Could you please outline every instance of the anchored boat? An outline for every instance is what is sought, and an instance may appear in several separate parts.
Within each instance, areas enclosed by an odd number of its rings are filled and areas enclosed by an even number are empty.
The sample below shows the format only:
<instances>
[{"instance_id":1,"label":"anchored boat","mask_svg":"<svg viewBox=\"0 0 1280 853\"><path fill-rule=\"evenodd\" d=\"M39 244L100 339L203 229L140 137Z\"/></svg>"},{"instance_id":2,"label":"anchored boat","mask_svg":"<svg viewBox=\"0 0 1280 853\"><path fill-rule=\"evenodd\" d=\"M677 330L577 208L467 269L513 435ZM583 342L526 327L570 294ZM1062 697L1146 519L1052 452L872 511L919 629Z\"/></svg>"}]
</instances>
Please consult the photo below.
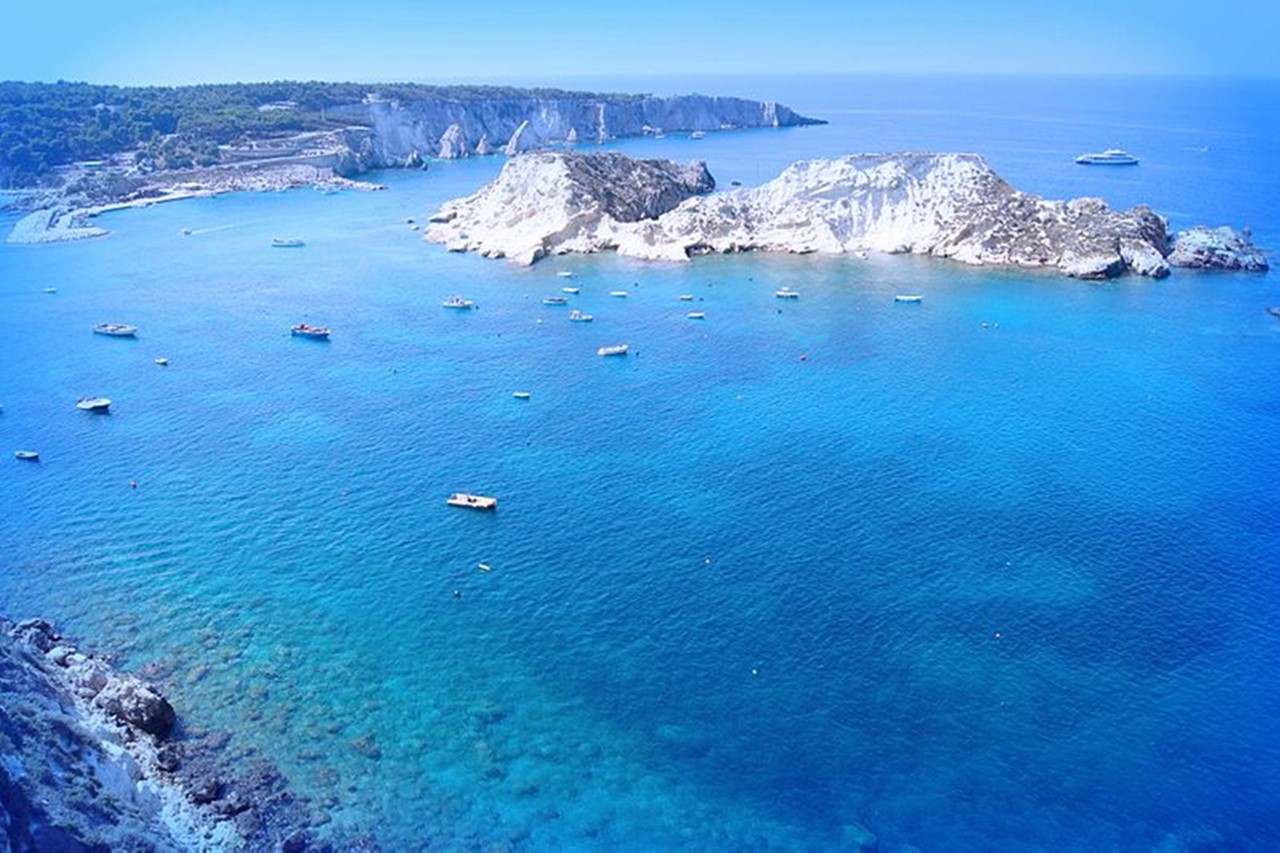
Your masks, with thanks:
<instances>
[{"instance_id":1,"label":"anchored boat","mask_svg":"<svg viewBox=\"0 0 1280 853\"><path fill-rule=\"evenodd\" d=\"M466 493L451 493L446 500L447 505L484 510L491 510L496 509L497 499L493 497L477 495Z\"/></svg>"},{"instance_id":2,"label":"anchored boat","mask_svg":"<svg viewBox=\"0 0 1280 853\"><path fill-rule=\"evenodd\" d=\"M100 323L93 326L93 333L109 336L124 337L132 337L136 336L138 329L136 326L118 323Z\"/></svg>"}]
</instances>

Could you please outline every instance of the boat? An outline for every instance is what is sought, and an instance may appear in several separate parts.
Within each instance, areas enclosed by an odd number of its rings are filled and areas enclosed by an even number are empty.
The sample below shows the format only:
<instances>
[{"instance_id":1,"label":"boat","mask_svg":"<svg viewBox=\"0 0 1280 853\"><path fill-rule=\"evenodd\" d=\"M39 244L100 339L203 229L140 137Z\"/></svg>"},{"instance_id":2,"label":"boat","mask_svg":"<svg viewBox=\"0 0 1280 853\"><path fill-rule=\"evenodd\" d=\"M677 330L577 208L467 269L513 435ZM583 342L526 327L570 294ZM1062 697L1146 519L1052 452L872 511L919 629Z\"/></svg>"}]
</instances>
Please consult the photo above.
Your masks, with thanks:
<instances>
[{"instance_id":1,"label":"boat","mask_svg":"<svg viewBox=\"0 0 1280 853\"><path fill-rule=\"evenodd\" d=\"M108 398L104 397L82 397L77 402L77 408L86 411L100 412L105 413L108 411L112 401Z\"/></svg>"},{"instance_id":2,"label":"boat","mask_svg":"<svg viewBox=\"0 0 1280 853\"><path fill-rule=\"evenodd\" d=\"M1086 153L1075 158L1075 163L1090 165L1135 165L1140 162L1137 158L1120 149L1108 149L1100 153Z\"/></svg>"},{"instance_id":3,"label":"boat","mask_svg":"<svg viewBox=\"0 0 1280 853\"><path fill-rule=\"evenodd\" d=\"M477 564L477 569L484 572L490 572L492 567L489 563L481 562Z\"/></svg>"},{"instance_id":4,"label":"boat","mask_svg":"<svg viewBox=\"0 0 1280 853\"><path fill-rule=\"evenodd\" d=\"M57 287L43 287L43 292L47 294L57 294Z\"/></svg>"},{"instance_id":5,"label":"boat","mask_svg":"<svg viewBox=\"0 0 1280 853\"><path fill-rule=\"evenodd\" d=\"M628 344L617 344L619 345L603 346L597 349L597 355L602 356L625 356L629 350Z\"/></svg>"},{"instance_id":6,"label":"boat","mask_svg":"<svg viewBox=\"0 0 1280 853\"><path fill-rule=\"evenodd\" d=\"M781 299L798 299L800 295L797 291L791 289L790 287L784 286L775 292L775 297Z\"/></svg>"},{"instance_id":7,"label":"boat","mask_svg":"<svg viewBox=\"0 0 1280 853\"><path fill-rule=\"evenodd\" d=\"M39 452L34 450L21 450L15 450L14 455L16 459L30 461L38 461L39 457Z\"/></svg>"},{"instance_id":8,"label":"boat","mask_svg":"<svg viewBox=\"0 0 1280 853\"><path fill-rule=\"evenodd\" d=\"M580 293L580 287L572 286L566 286L561 288L562 292L567 294L576 295Z\"/></svg>"},{"instance_id":9,"label":"boat","mask_svg":"<svg viewBox=\"0 0 1280 853\"><path fill-rule=\"evenodd\" d=\"M689 138L695 140L704 138L707 134L703 131L698 130L691 133Z\"/></svg>"},{"instance_id":10,"label":"boat","mask_svg":"<svg viewBox=\"0 0 1280 853\"><path fill-rule=\"evenodd\" d=\"M894 297L894 302L907 303L922 303L923 296L919 294L899 294Z\"/></svg>"},{"instance_id":11,"label":"boat","mask_svg":"<svg viewBox=\"0 0 1280 853\"><path fill-rule=\"evenodd\" d=\"M619 297L624 298L628 296L628 291L624 290L615 290L610 292L610 296L615 297Z\"/></svg>"},{"instance_id":12,"label":"boat","mask_svg":"<svg viewBox=\"0 0 1280 853\"><path fill-rule=\"evenodd\" d=\"M698 320L705 319L705 312L695 311L697 312L690 312L685 316L689 319L694 319Z\"/></svg>"},{"instance_id":13,"label":"boat","mask_svg":"<svg viewBox=\"0 0 1280 853\"><path fill-rule=\"evenodd\" d=\"M1273 316L1280 318L1280 307L1267 307L1267 312Z\"/></svg>"},{"instance_id":14,"label":"boat","mask_svg":"<svg viewBox=\"0 0 1280 853\"><path fill-rule=\"evenodd\" d=\"M517 391L512 394L514 398L522 400L527 400L531 398L531 393L526 391Z\"/></svg>"},{"instance_id":15,"label":"boat","mask_svg":"<svg viewBox=\"0 0 1280 853\"><path fill-rule=\"evenodd\" d=\"M484 510L491 510L496 509L497 499L492 497L463 493L451 493L446 500L447 505Z\"/></svg>"},{"instance_id":16,"label":"boat","mask_svg":"<svg viewBox=\"0 0 1280 853\"><path fill-rule=\"evenodd\" d=\"M272 240L272 247L279 248L296 248L305 246L304 240L296 238L285 238L277 237Z\"/></svg>"},{"instance_id":17,"label":"boat","mask_svg":"<svg viewBox=\"0 0 1280 853\"><path fill-rule=\"evenodd\" d=\"M465 310L474 308L474 301L466 299L459 295L453 295L448 297L441 303L444 308Z\"/></svg>"},{"instance_id":18,"label":"boat","mask_svg":"<svg viewBox=\"0 0 1280 853\"><path fill-rule=\"evenodd\" d=\"M568 316L569 321L574 322L591 322L594 318L592 314L583 312L578 309L572 309Z\"/></svg>"},{"instance_id":19,"label":"boat","mask_svg":"<svg viewBox=\"0 0 1280 853\"><path fill-rule=\"evenodd\" d=\"M300 323L291 327L290 331L292 335L316 340L327 340L331 334L331 330L327 327L313 326L306 323Z\"/></svg>"},{"instance_id":20,"label":"boat","mask_svg":"<svg viewBox=\"0 0 1280 853\"><path fill-rule=\"evenodd\" d=\"M693 294L681 294L678 298L682 301L692 301L694 297L693 298Z\"/></svg>"},{"instance_id":21,"label":"boat","mask_svg":"<svg viewBox=\"0 0 1280 853\"><path fill-rule=\"evenodd\" d=\"M93 332L101 335L123 337L135 337L139 328L131 325L116 323L100 323L93 326Z\"/></svg>"},{"instance_id":22,"label":"boat","mask_svg":"<svg viewBox=\"0 0 1280 853\"><path fill-rule=\"evenodd\" d=\"M191 236L194 232L188 228L182 228L180 232L182 236Z\"/></svg>"},{"instance_id":23,"label":"boat","mask_svg":"<svg viewBox=\"0 0 1280 853\"><path fill-rule=\"evenodd\" d=\"M568 303L567 298L560 296L547 296L542 299L542 303L545 305L564 305Z\"/></svg>"},{"instance_id":24,"label":"boat","mask_svg":"<svg viewBox=\"0 0 1280 853\"><path fill-rule=\"evenodd\" d=\"M168 358L162 357L157 358L153 359L154 364L161 366L168 366L169 362Z\"/></svg>"},{"instance_id":25,"label":"boat","mask_svg":"<svg viewBox=\"0 0 1280 853\"><path fill-rule=\"evenodd\" d=\"M557 275L558 277L567 278L573 278L576 274L572 271L568 270L558 271Z\"/></svg>"}]
</instances>

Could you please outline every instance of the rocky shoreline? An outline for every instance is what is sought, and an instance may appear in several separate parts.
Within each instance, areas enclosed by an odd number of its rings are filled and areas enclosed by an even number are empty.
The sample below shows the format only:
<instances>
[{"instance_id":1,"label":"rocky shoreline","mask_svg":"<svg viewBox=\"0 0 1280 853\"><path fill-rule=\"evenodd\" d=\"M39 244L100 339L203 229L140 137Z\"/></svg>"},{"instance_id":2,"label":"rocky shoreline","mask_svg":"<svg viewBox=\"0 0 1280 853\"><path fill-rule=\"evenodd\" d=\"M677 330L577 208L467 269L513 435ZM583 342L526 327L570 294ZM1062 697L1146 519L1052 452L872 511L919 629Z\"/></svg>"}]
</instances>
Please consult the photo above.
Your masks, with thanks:
<instances>
[{"instance_id":1,"label":"rocky shoreline","mask_svg":"<svg viewBox=\"0 0 1280 853\"><path fill-rule=\"evenodd\" d=\"M81 651L43 620L33 619L14 623L0 617L0 824L0 848L7 850L330 850L331 845L317 841L313 831L325 820L314 814L309 804L291 792L282 774L254 755L226 755L227 736L184 731L173 708L158 688L131 674L114 669L106 658ZM342 844L344 849L373 849L370 842L357 840Z\"/></svg>"},{"instance_id":2,"label":"rocky shoreline","mask_svg":"<svg viewBox=\"0 0 1280 853\"><path fill-rule=\"evenodd\" d=\"M835 254L876 252L925 254L968 263L1055 269L1071 278L1106 279L1129 273L1160 278L1173 267L1265 271L1268 263L1246 232L1198 227L1173 236L1162 216L1145 206L1113 211L1098 197L1055 201L1018 191L998 176L978 154L854 154L835 159L799 161L762 186L708 194L716 184L701 163L689 168L706 176L699 183L687 180L687 170L667 161L637 160L615 153L538 152L511 159L497 178L471 196L448 202L433 216L425 237L456 251L469 251L526 265L550 255L611 250L640 259L685 261L698 254L756 251Z\"/></svg>"}]
</instances>

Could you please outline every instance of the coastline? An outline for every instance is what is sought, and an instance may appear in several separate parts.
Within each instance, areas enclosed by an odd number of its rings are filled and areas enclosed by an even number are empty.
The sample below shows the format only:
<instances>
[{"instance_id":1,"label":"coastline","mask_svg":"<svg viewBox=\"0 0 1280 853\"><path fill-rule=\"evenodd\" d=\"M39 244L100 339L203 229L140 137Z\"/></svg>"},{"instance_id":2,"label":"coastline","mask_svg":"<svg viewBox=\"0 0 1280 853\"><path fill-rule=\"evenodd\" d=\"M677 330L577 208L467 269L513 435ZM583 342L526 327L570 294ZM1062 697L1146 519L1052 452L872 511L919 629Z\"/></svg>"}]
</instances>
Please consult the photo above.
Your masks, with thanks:
<instances>
[{"instance_id":1,"label":"coastline","mask_svg":"<svg viewBox=\"0 0 1280 853\"><path fill-rule=\"evenodd\" d=\"M304 851L314 844L309 831L315 822L306 803L292 794L280 774L264 764L220 757L227 735L200 735L182 730L174 709L158 688L132 674L115 669L107 657L83 651L42 619L30 619L15 623L0 616L0 682L6 691L0 709L0 740L5 758L0 764L0 814L6 835L16 849L83 849L236 850L272 848Z\"/></svg>"}]
</instances>

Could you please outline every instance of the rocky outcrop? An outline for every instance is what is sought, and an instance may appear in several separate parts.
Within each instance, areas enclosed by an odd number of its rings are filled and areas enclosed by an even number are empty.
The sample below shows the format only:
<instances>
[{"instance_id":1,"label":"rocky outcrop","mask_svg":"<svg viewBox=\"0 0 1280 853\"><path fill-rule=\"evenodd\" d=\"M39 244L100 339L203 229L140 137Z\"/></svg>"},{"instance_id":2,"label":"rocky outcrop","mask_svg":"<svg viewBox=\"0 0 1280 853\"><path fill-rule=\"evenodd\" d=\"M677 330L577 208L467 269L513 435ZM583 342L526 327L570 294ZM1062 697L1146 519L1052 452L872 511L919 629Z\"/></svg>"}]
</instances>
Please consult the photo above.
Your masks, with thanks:
<instances>
[{"instance_id":1,"label":"rocky outcrop","mask_svg":"<svg viewBox=\"0 0 1280 853\"><path fill-rule=\"evenodd\" d=\"M1210 228L1199 226L1179 232L1167 261L1173 266L1198 269L1225 269L1255 272L1266 271L1269 265L1263 253L1254 246L1248 228L1240 233L1229 227Z\"/></svg>"},{"instance_id":2,"label":"rocky outcrop","mask_svg":"<svg viewBox=\"0 0 1280 853\"><path fill-rule=\"evenodd\" d=\"M1165 220L1145 205L1117 212L1095 197L1055 202L1013 189L976 154L871 154L797 162L764 186L699 197L673 163L661 168L645 160L643 192L673 204L646 206L644 216L613 202L636 189L637 162L623 156L558 152L520 157L507 164L498 178L472 196L444 205L426 236L451 248L530 263L548 254L616 249L619 253L640 258L682 260L701 253L755 251L843 253L871 251L926 254L971 263L1053 268L1073 277L1104 280L1127 272L1160 278L1170 272L1170 242ZM1244 241L1227 255L1198 249L1194 255L1210 266L1231 268L1253 248ZM1220 231L1215 245L1228 245ZM1187 245L1204 246L1198 236ZM665 180L670 192L658 189Z\"/></svg>"},{"instance_id":3,"label":"rocky outcrop","mask_svg":"<svg viewBox=\"0 0 1280 853\"><path fill-rule=\"evenodd\" d=\"M471 149L459 125L454 124L449 127L441 138L437 157L444 159L455 159L468 157L471 153Z\"/></svg>"},{"instance_id":4,"label":"rocky outcrop","mask_svg":"<svg viewBox=\"0 0 1280 853\"><path fill-rule=\"evenodd\" d=\"M309 811L288 790L283 777L261 762L237 755L234 773L218 755L220 745L188 735L172 740L177 715L159 689L77 648L43 620L29 620L15 624L0 618L0 850L194 850L307 849L312 843Z\"/></svg>"},{"instance_id":5,"label":"rocky outcrop","mask_svg":"<svg viewBox=\"0 0 1280 853\"><path fill-rule=\"evenodd\" d=\"M440 157L467 156L463 152L480 153L482 139L502 145L507 154L578 140L604 140L652 133L656 127L673 132L810 125L824 122L799 115L781 104L736 98L689 95L665 97L556 92L543 97L525 96L461 99L438 97L405 102L379 99L328 109L329 117L369 130L368 142L359 139L359 153L353 162L366 169L402 165L411 151L440 152ZM449 134L450 145L442 144Z\"/></svg>"},{"instance_id":6,"label":"rocky outcrop","mask_svg":"<svg viewBox=\"0 0 1280 853\"><path fill-rule=\"evenodd\" d=\"M614 152L585 155L567 152L536 152L513 159L503 168L503 177L469 198L451 203L432 217L428 230L430 238L446 243L454 251L476 251L491 257L508 257L529 265L549 252L595 251L617 245L617 236L626 226L654 220L687 199L714 189L714 181L702 162L683 167L666 160L636 160ZM486 224L476 228L478 209L501 218L498 230Z\"/></svg>"}]
</instances>

